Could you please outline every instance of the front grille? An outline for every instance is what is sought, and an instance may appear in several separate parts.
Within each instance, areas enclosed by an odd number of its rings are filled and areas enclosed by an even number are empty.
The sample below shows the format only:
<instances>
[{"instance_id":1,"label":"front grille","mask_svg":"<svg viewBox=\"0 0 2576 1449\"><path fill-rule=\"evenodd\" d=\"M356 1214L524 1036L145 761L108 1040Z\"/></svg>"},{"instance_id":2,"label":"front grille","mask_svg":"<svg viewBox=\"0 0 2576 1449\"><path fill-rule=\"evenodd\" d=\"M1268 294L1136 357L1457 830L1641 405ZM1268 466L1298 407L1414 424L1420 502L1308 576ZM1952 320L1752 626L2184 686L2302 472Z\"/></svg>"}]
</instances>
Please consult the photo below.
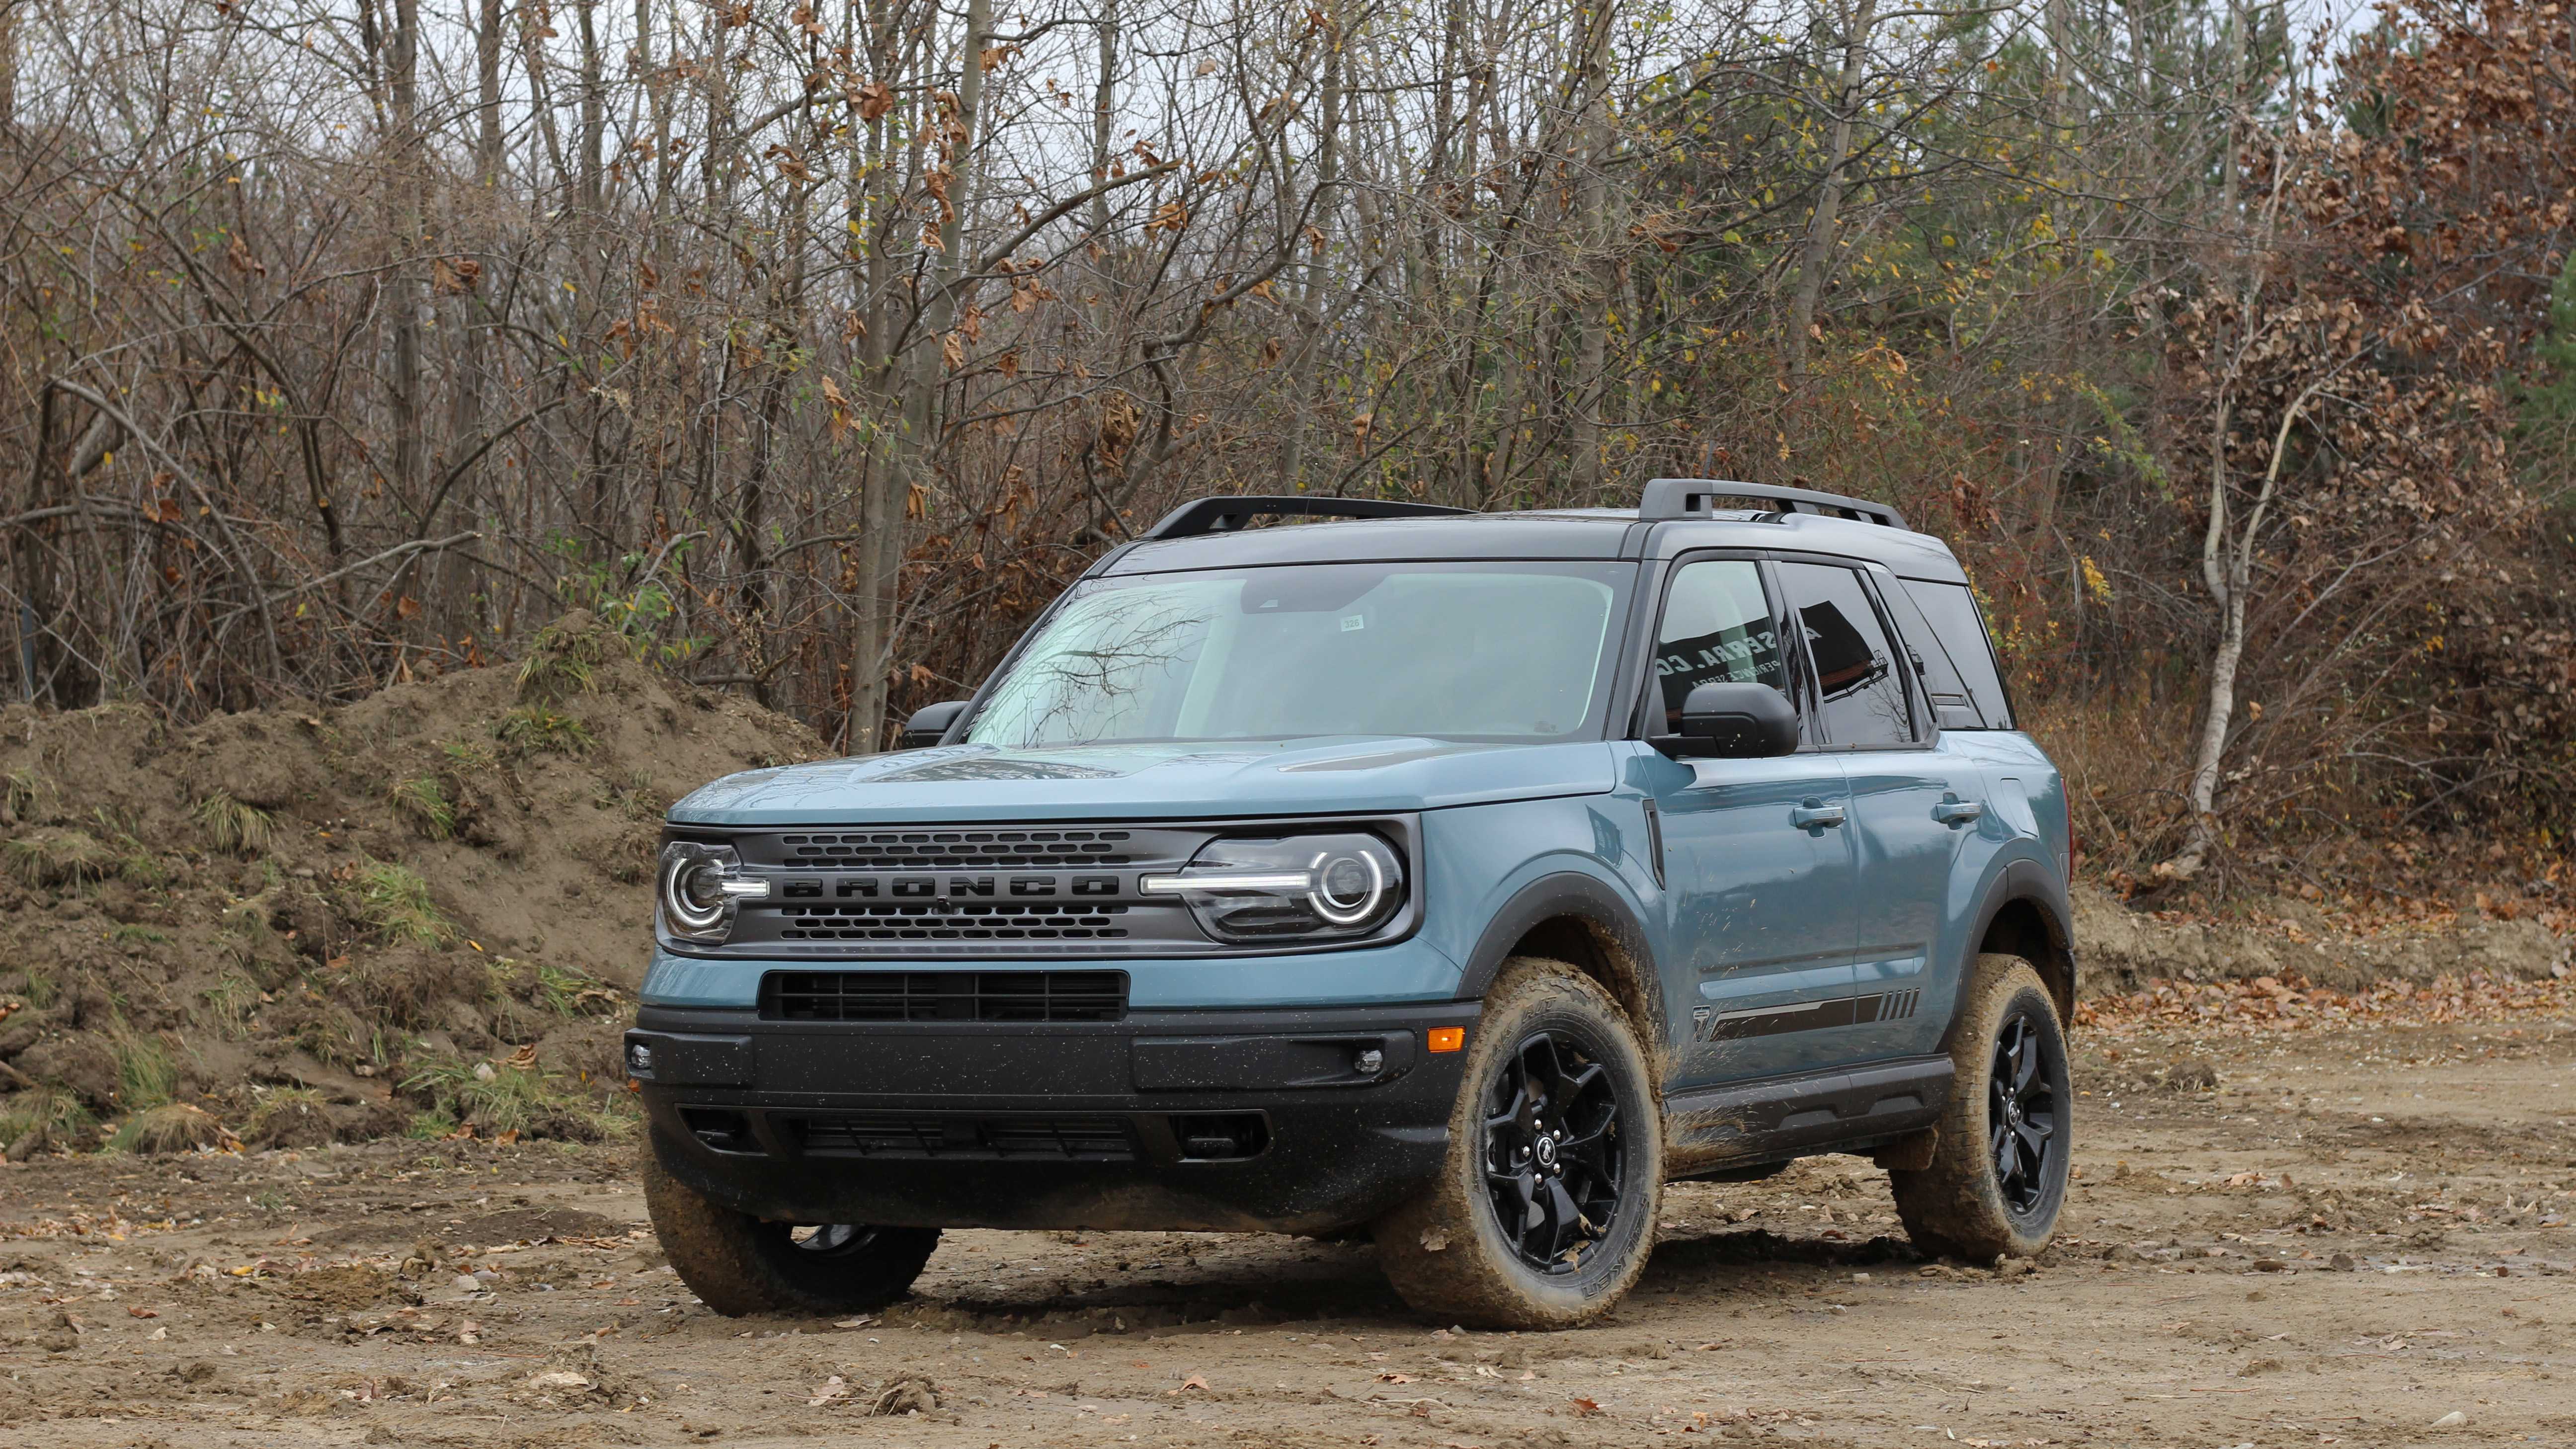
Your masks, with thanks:
<instances>
[{"instance_id":1,"label":"front grille","mask_svg":"<svg viewBox=\"0 0 2576 1449\"><path fill-rule=\"evenodd\" d=\"M808 1155L895 1159L958 1159L1116 1162L1134 1160L1137 1146L1126 1121L1115 1117L996 1117L930 1116L889 1113L850 1113L771 1118Z\"/></svg>"},{"instance_id":2,"label":"front grille","mask_svg":"<svg viewBox=\"0 0 2576 1449\"><path fill-rule=\"evenodd\" d=\"M854 941L1033 939L1116 939L1129 935L1116 919L1128 912L1128 905L1039 902L985 904L792 904L782 908L779 935L784 940Z\"/></svg>"},{"instance_id":3,"label":"front grille","mask_svg":"<svg viewBox=\"0 0 2576 1449\"><path fill-rule=\"evenodd\" d=\"M1125 972L1108 971L952 972L840 972L772 973L764 978L760 1000L764 1020L871 1022L963 1021L1025 1023L1117 1021L1125 1015L1128 980Z\"/></svg>"},{"instance_id":4,"label":"front grille","mask_svg":"<svg viewBox=\"0 0 2576 1449\"><path fill-rule=\"evenodd\" d=\"M1125 846L1132 836L1125 830L1006 829L1002 830L884 831L785 835L778 837L782 866L811 869L1074 868L1128 864Z\"/></svg>"}]
</instances>

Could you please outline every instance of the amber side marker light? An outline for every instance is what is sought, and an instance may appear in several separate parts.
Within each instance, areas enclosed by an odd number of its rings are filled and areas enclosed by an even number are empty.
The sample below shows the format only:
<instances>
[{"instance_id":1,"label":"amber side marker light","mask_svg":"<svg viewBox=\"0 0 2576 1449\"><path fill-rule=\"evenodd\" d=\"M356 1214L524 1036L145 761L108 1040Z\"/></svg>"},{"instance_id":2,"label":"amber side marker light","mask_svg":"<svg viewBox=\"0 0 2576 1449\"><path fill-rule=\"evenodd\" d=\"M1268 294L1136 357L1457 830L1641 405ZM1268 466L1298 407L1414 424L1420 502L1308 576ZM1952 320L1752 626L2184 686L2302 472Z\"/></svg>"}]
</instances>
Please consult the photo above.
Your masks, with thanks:
<instances>
[{"instance_id":1,"label":"amber side marker light","mask_svg":"<svg viewBox=\"0 0 2576 1449\"><path fill-rule=\"evenodd\" d=\"M1455 1052L1463 1048L1464 1027L1442 1027L1429 1029L1427 1033L1427 1048L1432 1053Z\"/></svg>"}]
</instances>

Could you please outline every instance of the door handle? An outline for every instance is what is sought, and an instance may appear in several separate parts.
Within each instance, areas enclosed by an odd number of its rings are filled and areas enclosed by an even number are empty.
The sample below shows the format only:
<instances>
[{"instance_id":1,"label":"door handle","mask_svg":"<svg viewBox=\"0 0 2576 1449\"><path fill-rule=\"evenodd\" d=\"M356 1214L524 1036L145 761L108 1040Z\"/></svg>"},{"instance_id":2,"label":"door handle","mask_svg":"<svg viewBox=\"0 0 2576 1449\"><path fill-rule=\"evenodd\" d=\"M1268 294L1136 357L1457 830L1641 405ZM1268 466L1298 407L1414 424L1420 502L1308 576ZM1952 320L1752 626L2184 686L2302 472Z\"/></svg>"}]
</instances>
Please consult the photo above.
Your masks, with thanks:
<instances>
[{"instance_id":1,"label":"door handle","mask_svg":"<svg viewBox=\"0 0 2576 1449\"><path fill-rule=\"evenodd\" d=\"M1802 829L1818 829L1840 827L1845 821L1845 807L1840 803L1828 803L1812 799L1792 809L1790 816L1793 826Z\"/></svg>"},{"instance_id":2,"label":"door handle","mask_svg":"<svg viewBox=\"0 0 2576 1449\"><path fill-rule=\"evenodd\" d=\"M1952 796L1935 805L1932 814L1937 821L1954 827L1969 824L1980 820L1985 812L1985 806L1982 801L1960 800Z\"/></svg>"}]
</instances>

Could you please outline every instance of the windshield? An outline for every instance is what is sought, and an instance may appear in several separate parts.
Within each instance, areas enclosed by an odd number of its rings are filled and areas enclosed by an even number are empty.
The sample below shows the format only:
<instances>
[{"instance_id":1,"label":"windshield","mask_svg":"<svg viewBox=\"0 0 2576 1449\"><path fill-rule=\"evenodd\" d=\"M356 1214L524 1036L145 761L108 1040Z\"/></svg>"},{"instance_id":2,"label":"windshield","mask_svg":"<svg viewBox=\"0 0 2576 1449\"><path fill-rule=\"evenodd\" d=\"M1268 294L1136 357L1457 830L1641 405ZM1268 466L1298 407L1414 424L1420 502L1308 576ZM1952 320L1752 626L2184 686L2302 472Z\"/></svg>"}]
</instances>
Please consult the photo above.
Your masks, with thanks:
<instances>
[{"instance_id":1,"label":"windshield","mask_svg":"<svg viewBox=\"0 0 2576 1449\"><path fill-rule=\"evenodd\" d=\"M1118 742L1253 740L1361 734L1529 742L1574 738L1593 726L1614 618L1635 565L1481 562L1307 565L1092 580L1079 585L999 680L968 732L969 741L1018 748Z\"/></svg>"}]
</instances>

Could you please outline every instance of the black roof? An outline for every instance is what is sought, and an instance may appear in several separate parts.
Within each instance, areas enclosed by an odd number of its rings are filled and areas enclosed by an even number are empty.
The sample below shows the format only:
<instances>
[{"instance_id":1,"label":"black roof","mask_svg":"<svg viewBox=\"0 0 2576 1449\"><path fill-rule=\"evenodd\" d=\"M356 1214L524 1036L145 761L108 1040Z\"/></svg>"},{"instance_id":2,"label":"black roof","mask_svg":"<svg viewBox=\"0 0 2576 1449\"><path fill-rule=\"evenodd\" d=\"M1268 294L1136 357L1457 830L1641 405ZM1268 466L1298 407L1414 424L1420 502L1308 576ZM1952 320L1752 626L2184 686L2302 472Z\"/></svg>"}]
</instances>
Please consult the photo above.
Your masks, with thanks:
<instances>
[{"instance_id":1,"label":"black roof","mask_svg":"<svg viewBox=\"0 0 2576 1449\"><path fill-rule=\"evenodd\" d=\"M1097 576L1335 561L1664 559L1689 550L1717 547L1819 552L1881 563L1899 576L1964 583L1964 573L1942 540L1906 528L1819 513L1745 510L1702 513L1680 518L1641 519L1636 509L1569 509L1565 510L1348 519L1138 540L1103 557L1090 572Z\"/></svg>"}]
</instances>

